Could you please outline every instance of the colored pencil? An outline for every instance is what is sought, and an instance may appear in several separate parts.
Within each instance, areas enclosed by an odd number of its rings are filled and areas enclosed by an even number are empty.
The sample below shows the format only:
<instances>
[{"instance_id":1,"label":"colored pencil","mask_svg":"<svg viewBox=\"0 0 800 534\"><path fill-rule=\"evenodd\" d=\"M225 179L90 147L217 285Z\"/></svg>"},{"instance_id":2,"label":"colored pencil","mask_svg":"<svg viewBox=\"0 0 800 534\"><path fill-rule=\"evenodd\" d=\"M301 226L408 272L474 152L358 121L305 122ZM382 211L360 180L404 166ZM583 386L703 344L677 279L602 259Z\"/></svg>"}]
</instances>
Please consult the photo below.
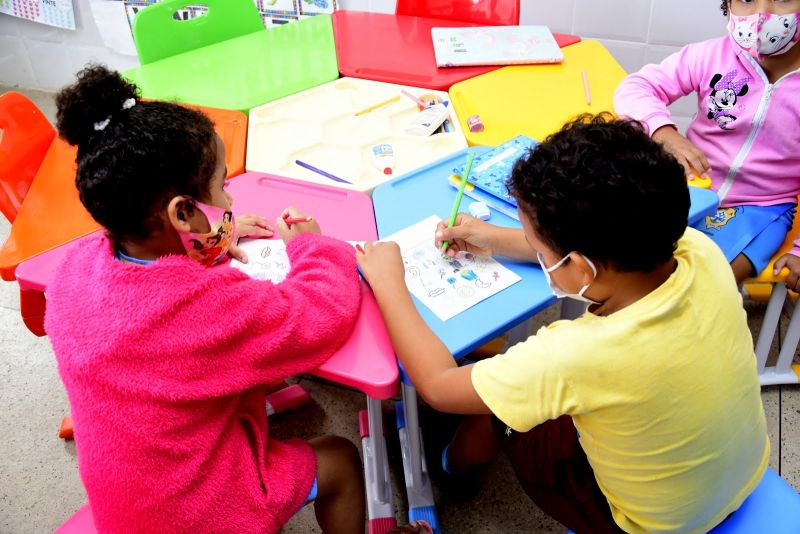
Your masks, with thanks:
<instances>
[{"instance_id":1,"label":"colored pencil","mask_svg":"<svg viewBox=\"0 0 800 534\"><path fill-rule=\"evenodd\" d=\"M587 74L585 69L581 69L583 82L585 93L586 104L591 106L591 96L589 84Z\"/></svg>"},{"instance_id":2,"label":"colored pencil","mask_svg":"<svg viewBox=\"0 0 800 534\"><path fill-rule=\"evenodd\" d=\"M352 183L320 169L311 165L300 160L295 160L296 164L313 172L317 173L330 179L342 183L350 184Z\"/></svg>"},{"instance_id":3,"label":"colored pencil","mask_svg":"<svg viewBox=\"0 0 800 534\"><path fill-rule=\"evenodd\" d=\"M291 217L287 214L284 218L284 222L288 225L294 224L311 222L314 219L310 216L306 217Z\"/></svg>"},{"instance_id":4,"label":"colored pencil","mask_svg":"<svg viewBox=\"0 0 800 534\"><path fill-rule=\"evenodd\" d=\"M449 221L448 228L453 227L455 223L461 202L474 159L474 152L469 150L465 170L460 183ZM445 240L442 244L442 252L445 252L449 246L449 242Z\"/></svg>"},{"instance_id":5,"label":"colored pencil","mask_svg":"<svg viewBox=\"0 0 800 534\"><path fill-rule=\"evenodd\" d=\"M355 247L359 253L360 252L361 254L365 254L365 252L361 245L360 244L356 244Z\"/></svg>"},{"instance_id":6,"label":"colored pencil","mask_svg":"<svg viewBox=\"0 0 800 534\"><path fill-rule=\"evenodd\" d=\"M356 117L370 112L374 110L400 100L400 96L396 96L391 98L373 105L369 107L363 109L355 113Z\"/></svg>"},{"instance_id":7,"label":"colored pencil","mask_svg":"<svg viewBox=\"0 0 800 534\"><path fill-rule=\"evenodd\" d=\"M407 91L403 89L402 91L401 89L401 94L407 97L413 101L419 106L424 109L427 105L424 101L418 98Z\"/></svg>"}]
</instances>

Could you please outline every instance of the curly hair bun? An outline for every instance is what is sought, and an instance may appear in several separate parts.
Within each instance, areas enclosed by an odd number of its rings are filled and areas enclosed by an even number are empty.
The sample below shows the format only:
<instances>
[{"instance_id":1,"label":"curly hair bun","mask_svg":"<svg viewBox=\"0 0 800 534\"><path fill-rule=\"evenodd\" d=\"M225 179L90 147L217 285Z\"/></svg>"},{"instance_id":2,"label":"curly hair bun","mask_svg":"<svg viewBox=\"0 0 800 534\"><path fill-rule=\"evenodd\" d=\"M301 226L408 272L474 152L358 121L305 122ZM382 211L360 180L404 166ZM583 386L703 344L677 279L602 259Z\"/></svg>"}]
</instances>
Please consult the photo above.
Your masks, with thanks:
<instances>
[{"instance_id":1,"label":"curly hair bun","mask_svg":"<svg viewBox=\"0 0 800 534\"><path fill-rule=\"evenodd\" d=\"M83 145L100 132L95 128L95 124L108 120L113 121L123 110L123 103L130 98L138 99L138 90L136 86L122 78L118 72L112 71L101 65L89 65L77 74L77 82L64 88L56 95L57 115L57 130L62 138L72 145Z\"/></svg>"}]
</instances>

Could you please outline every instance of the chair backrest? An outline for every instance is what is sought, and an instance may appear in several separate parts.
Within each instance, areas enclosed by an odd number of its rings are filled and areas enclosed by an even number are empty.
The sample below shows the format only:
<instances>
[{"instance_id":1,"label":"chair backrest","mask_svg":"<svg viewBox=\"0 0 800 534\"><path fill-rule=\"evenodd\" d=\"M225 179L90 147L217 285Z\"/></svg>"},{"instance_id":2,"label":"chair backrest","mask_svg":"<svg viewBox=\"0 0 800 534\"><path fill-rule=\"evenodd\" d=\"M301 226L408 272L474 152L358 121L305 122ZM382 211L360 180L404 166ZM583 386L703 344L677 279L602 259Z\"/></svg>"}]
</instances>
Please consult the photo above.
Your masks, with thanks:
<instances>
[{"instance_id":1,"label":"chair backrest","mask_svg":"<svg viewBox=\"0 0 800 534\"><path fill-rule=\"evenodd\" d=\"M520 0L397 0L395 14L400 15L407 15L463 21L486 25L518 25L520 17Z\"/></svg>"},{"instance_id":2,"label":"chair backrest","mask_svg":"<svg viewBox=\"0 0 800 534\"><path fill-rule=\"evenodd\" d=\"M55 130L36 105L23 94L11 91L0 95L0 210L10 222L14 221L20 205L26 194L55 136Z\"/></svg>"},{"instance_id":3,"label":"chair backrest","mask_svg":"<svg viewBox=\"0 0 800 534\"><path fill-rule=\"evenodd\" d=\"M134 19L132 31L139 59L142 65L227 40L259 31L266 31L257 8L252 0L167 0L151 5L139 11ZM175 14L188 6L201 6L207 8L205 14L186 20L175 19Z\"/></svg>"}]
</instances>

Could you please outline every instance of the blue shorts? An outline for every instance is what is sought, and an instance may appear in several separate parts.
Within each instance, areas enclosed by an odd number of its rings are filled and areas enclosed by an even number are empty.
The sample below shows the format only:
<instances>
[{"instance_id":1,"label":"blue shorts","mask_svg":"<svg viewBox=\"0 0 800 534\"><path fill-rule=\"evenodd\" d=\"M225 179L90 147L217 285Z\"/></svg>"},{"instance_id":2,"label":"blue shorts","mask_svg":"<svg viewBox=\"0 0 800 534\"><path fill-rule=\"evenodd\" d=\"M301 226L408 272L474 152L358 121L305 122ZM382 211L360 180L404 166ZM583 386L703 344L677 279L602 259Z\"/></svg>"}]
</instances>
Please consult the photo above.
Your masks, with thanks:
<instances>
[{"instance_id":1,"label":"blue shorts","mask_svg":"<svg viewBox=\"0 0 800 534\"><path fill-rule=\"evenodd\" d=\"M716 215L707 217L693 226L707 235L720 246L729 264L740 254L744 254L753 266L755 275L764 270L792 227L796 205L789 203L770 206L745 205L718 209Z\"/></svg>"},{"instance_id":2,"label":"blue shorts","mask_svg":"<svg viewBox=\"0 0 800 534\"><path fill-rule=\"evenodd\" d=\"M315 500L316 500L318 491L318 484L316 475L313 480L312 486L305 500L298 509L295 513L299 512L301 509Z\"/></svg>"}]
</instances>

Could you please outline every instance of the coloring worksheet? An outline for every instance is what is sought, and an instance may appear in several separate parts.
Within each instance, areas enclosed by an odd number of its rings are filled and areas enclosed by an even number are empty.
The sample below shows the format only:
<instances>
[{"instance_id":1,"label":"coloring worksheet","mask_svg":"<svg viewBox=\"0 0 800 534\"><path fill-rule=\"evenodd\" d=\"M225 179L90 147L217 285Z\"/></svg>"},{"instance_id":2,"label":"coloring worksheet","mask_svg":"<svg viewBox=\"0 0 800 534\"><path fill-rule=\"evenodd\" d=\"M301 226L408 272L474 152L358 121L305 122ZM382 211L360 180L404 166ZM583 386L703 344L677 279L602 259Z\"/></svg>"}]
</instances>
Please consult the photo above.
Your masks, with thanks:
<instances>
[{"instance_id":1,"label":"coloring worksheet","mask_svg":"<svg viewBox=\"0 0 800 534\"><path fill-rule=\"evenodd\" d=\"M434 215L382 240L398 242L405 266L405 281L409 291L443 321L447 320L521 280L519 276L492 258L463 253L454 258L443 256L434 245L435 228L440 219Z\"/></svg>"},{"instance_id":2,"label":"coloring worksheet","mask_svg":"<svg viewBox=\"0 0 800 534\"><path fill-rule=\"evenodd\" d=\"M247 254L248 260L247 265L232 258L230 266L240 270L252 278L258 280L267 280L277 284L285 279L290 269L290 261L286 252L286 245L282 239L245 239L239 240L238 246ZM347 241L352 245L363 242Z\"/></svg>"},{"instance_id":3,"label":"coloring worksheet","mask_svg":"<svg viewBox=\"0 0 800 534\"><path fill-rule=\"evenodd\" d=\"M249 262L245 264L234 259L230 261L230 266L240 270L252 278L259 280L268 280L274 283L279 283L285 279L290 269L290 263L286 251L286 245L282 239L241 239L237 245L247 254Z\"/></svg>"}]
</instances>

